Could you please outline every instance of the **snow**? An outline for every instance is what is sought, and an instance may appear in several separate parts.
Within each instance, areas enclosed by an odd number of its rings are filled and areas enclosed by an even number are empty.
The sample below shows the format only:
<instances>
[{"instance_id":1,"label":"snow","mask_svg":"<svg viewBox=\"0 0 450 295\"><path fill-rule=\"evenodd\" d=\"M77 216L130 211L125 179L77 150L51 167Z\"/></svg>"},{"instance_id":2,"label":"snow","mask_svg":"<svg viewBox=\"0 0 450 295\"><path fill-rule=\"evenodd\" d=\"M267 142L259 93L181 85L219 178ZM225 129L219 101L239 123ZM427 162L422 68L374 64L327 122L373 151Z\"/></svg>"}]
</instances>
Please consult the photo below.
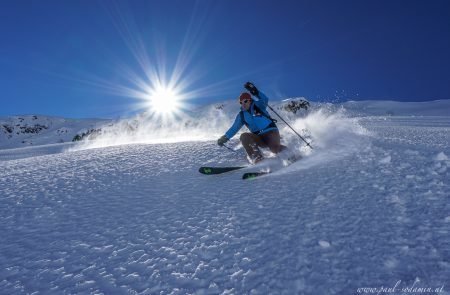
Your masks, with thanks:
<instances>
[{"instance_id":1,"label":"snow","mask_svg":"<svg viewBox=\"0 0 450 295\"><path fill-rule=\"evenodd\" d=\"M447 155L443 152L441 152L437 154L435 158L436 161L447 161L448 159Z\"/></svg>"},{"instance_id":2,"label":"snow","mask_svg":"<svg viewBox=\"0 0 450 295\"><path fill-rule=\"evenodd\" d=\"M450 116L450 112L448 100L440 100L420 102L401 102L385 100L384 101L378 100L370 100L366 101L351 101L340 104L348 111L359 116Z\"/></svg>"},{"instance_id":3,"label":"snow","mask_svg":"<svg viewBox=\"0 0 450 295\"><path fill-rule=\"evenodd\" d=\"M283 141L304 155L303 159L281 170L251 181L242 181L241 174L256 169L250 168L215 176L206 176L197 172L199 165L240 165L246 162L242 149L236 140L230 143L237 153L219 148L213 139L223 126L212 124L191 141L174 142L176 137L152 138L154 143L118 144L131 138L125 135L111 147L106 137L80 144L70 143L0 150L0 291L5 294L91 293L116 294L356 294L358 288L393 286L401 279L400 287L410 287L418 279L417 287L442 287L448 292L450 273L449 195L450 187L450 117L438 113L434 116L376 116L372 114L356 116L338 108L318 107L308 115L292 119L294 126L313 141L314 150L307 149L282 125ZM402 103L397 103L396 109L389 105L389 110L402 110ZM225 117L226 125L232 119Z\"/></svg>"},{"instance_id":4,"label":"snow","mask_svg":"<svg viewBox=\"0 0 450 295\"><path fill-rule=\"evenodd\" d=\"M70 142L78 132L92 128L101 125L107 124L111 120L95 119L70 119L38 115L25 115L21 116L16 116L0 118L0 149L11 149L21 147Z\"/></svg>"}]
</instances>

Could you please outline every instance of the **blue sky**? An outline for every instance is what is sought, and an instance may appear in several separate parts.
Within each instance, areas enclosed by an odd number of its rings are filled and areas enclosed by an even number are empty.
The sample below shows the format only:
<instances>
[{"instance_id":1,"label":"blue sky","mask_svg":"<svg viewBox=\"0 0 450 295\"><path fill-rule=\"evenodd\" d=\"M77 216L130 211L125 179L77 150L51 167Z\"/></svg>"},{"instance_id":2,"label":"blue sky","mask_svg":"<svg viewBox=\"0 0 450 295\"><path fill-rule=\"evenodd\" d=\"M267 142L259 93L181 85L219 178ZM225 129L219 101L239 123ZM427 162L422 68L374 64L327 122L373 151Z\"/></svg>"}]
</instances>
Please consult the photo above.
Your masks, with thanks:
<instances>
[{"instance_id":1,"label":"blue sky","mask_svg":"<svg viewBox=\"0 0 450 295\"><path fill-rule=\"evenodd\" d=\"M207 1L173 0L155 1L30 1L0 1L0 115L29 114L41 114L74 117L113 117L124 116L142 110L141 95L146 84L152 84L157 76L163 83L173 83L190 98L190 103L201 104L238 97L246 80L252 81L273 98L303 96L313 101L359 100L368 99L418 101L450 98L450 1L401 1L393 0L335 1L239 0Z\"/></svg>"}]
</instances>

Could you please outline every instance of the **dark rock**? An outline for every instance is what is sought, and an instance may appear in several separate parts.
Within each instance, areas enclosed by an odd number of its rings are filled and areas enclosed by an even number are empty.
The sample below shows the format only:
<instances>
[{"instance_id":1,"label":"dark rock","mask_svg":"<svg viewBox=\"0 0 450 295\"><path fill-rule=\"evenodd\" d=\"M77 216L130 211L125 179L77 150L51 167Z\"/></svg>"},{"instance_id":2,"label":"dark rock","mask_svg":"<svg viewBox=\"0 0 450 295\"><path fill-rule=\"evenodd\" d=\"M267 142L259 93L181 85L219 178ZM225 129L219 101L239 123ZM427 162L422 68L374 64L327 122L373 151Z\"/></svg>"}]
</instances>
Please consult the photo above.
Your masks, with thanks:
<instances>
[{"instance_id":1,"label":"dark rock","mask_svg":"<svg viewBox=\"0 0 450 295\"><path fill-rule=\"evenodd\" d=\"M40 132L40 131L44 129L48 129L48 127L44 125L37 124L33 126L28 126L28 125L20 127L22 133L31 133L36 134Z\"/></svg>"},{"instance_id":2,"label":"dark rock","mask_svg":"<svg viewBox=\"0 0 450 295\"><path fill-rule=\"evenodd\" d=\"M285 109L284 110L291 112L295 114L300 110L303 109L308 110L308 109L310 105L308 101L304 100L295 100L291 101L282 107Z\"/></svg>"},{"instance_id":3,"label":"dark rock","mask_svg":"<svg viewBox=\"0 0 450 295\"><path fill-rule=\"evenodd\" d=\"M80 134L76 134L72 140L72 142L79 141L87 139L92 140L96 138L102 133L102 129L101 128L99 129L91 129L87 131Z\"/></svg>"},{"instance_id":4,"label":"dark rock","mask_svg":"<svg viewBox=\"0 0 450 295\"><path fill-rule=\"evenodd\" d=\"M12 133L14 129L12 126L4 124L3 126L2 124L3 129L8 133Z\"/></svg>"}]
</instances>

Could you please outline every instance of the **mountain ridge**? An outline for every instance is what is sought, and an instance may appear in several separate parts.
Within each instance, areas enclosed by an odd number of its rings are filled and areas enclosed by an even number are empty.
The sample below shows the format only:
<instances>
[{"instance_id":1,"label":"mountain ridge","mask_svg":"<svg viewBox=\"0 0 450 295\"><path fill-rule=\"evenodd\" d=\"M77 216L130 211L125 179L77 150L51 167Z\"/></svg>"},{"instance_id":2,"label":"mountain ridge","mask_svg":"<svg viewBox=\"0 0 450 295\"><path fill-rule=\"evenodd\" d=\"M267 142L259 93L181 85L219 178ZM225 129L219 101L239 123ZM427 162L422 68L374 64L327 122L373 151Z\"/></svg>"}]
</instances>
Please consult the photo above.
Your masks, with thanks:
<instances>
[{"instance_id":1,"label":"mountain ridge","mask_svg":"<svg viewBox=\"0 0 450 295\"><path fill-rule=\"evenodd\" d=\"M66 118L58 116L34 115L17 115L5 117L0 117L0 149L5 149L29 146L69 142L88 139L94 139L105 134L112 136L131 135L140 136L141 134L156 133L165 133L169 130L178 130L182 128L209 128L209 132L215 133L225 128L234 118L235 114L239 111L239 107L233 99L220 102L212 103L188 112L171 123L158 121L146 112L140 113L129 118L115 119L100 119L92 118L80 119ZM408 102L365 100L361 101L349 101L341 103L334 103L308 102L303 97L280 100L274 100L271 104L276 111L290 119L295 119L306 116L308 112L322 109L333 112L343 108L349 117L379 116L450 116L450 100L439 100L424 102ZM307 103L306 107L301 105Z\"/></svg>"}]
</instances>

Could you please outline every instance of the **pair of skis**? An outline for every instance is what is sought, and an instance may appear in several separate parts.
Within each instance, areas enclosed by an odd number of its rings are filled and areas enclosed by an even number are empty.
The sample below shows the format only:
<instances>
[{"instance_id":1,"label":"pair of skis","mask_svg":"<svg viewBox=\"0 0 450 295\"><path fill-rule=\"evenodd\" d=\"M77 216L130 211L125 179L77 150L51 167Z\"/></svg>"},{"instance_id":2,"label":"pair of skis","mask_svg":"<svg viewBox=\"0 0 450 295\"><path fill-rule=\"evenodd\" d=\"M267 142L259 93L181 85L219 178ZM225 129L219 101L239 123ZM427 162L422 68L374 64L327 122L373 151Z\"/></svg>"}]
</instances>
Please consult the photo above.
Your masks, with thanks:
<instances>
[{"instance_id":1,"label":"pair of skis","mask_svg":"<svg viewBox=\"0 0 450 295\"><path fill-rule=\"evenodd\" d=\"M260 176L266 175L274 171L276 171L292 164L301 159L301 156L293 157L283 164L279 163L278 165L272 165L272 168L267 168L258 172L248 172L243 174L242 179L252 179L256 178ZM199 172L203 174L210 175L215 175L225 173L232 171L243 169L249 166L235 166L233 167L200 167Z\"/></svg>"},{"instance_id":2,"label":"pair of skis","mask_svg":"<svg viewBox=\"0 0 450 295\"><path fill-rule=\"evenodd\" d=\"M248 167L246 166L235 166L233 167L201 167L199 168L199 172L206 175L214 175L226 173L232 171L238 170ZM242 175L242 179L253 179L260 176L270 173L270 171L262 171L260 172L249 172L245 173Z\"/></svg>"}]
</instances>

